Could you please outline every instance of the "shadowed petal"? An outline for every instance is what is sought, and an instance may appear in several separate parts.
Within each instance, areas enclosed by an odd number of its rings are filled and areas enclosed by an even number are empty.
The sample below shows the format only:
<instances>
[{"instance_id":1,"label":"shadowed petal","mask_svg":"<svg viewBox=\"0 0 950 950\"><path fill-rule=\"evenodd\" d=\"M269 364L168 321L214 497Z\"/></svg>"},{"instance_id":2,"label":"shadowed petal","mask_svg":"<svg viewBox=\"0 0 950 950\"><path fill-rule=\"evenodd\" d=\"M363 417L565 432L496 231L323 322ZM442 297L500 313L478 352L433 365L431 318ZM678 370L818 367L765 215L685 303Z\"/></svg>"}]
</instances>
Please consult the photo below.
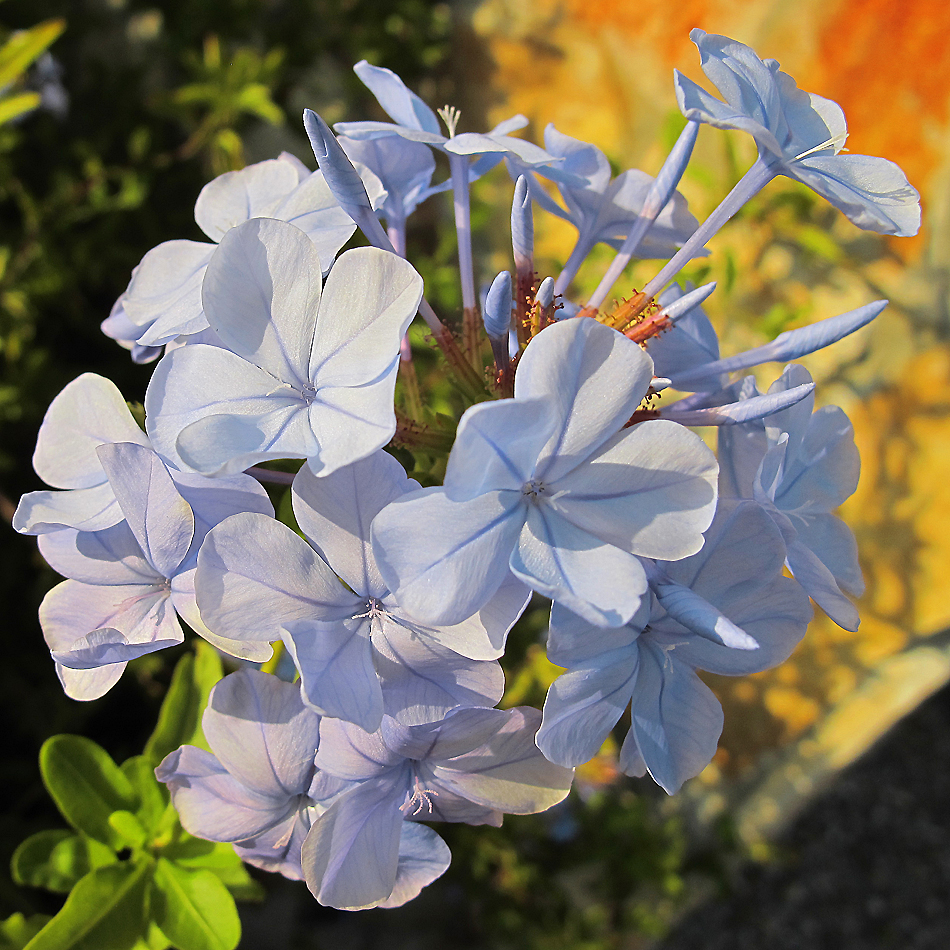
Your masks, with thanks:
<instances>
[{"instance_id":1,"label":"shadowed petal","mask_svg":"<svg viewBox=\"0 0 950 950\"><path fill-rule=\"evenodd\" d=\"M675 648L666 651L652 642L644 641L640 654L640 669L636 690L633 697L631 731L624 744L634 741L653 778L670 794L675 793L687 779L695 776L709 763L715 753L723 722L722 709L717 699L691 668L676 657Z\"/></svg>"},{"instance_id":2,"label":"shadowed petal","mask_svg":"<svg viewBox=\"0 0 950 950\"><path fill-rule=\"evenodd\" d=\"M308 887L321 904L342 909L354 909L374 904L391 897L396 881L400 838L403 817L399 809L401 794L389 776L369 780L344 793L314 822L302 849L301 861Z\"/></svg>"},{"instance_id":3,"label":"shadowed petal","mask_svg":"<svg viewBox=\"0 0 950 950\"><path fill-rule=\"evenodd\" d=\"M381 574L398 602L411 617L427 624L440 625L460 623L482 608L498 589L509 572L508 560L522 526L524 517L520 492L491 492L467 502L453 503L438 489L423 489L395 500L378 515L372 526L373 547Z\"/></svg>"},{"instance_id":4,"label":"shadowed petal","mask_svg":"<svg viewBox=\"0 0 950 950\"><path fill-rule=\"evenodd\" d=\"M251 669L244 669L225 677L213 689L202 720L204 734L216 757L230 774L255 793L278 802L306 793L313 775L313 758L318 742L319 717L302 703L299 685L284 682L271 675Z\"/></svg>"},{"instance_id":5,"label":"shadowed petal","mask_svg":"<svg viewBox=\"0 0 950 950\"><path fill-rule=\"evenodd\" d=\"M383 697L373 662L373 655L369 637L369 624L363 617L331 622L322 622L310 619L290 621L283 626L282 639L300 673L304 701L323 715L352 722L369 732L378 729L383 712Z\"/></svg>"},{"instance_id":6,"label":"shadowed petal","mask_svg":"<svg viewBox=\"0 0 950 950\"><path fill-rule=\"evenodd\" d=\"M195 585L198 605L204 622L217 634L235 640L279 640L281 627L296 620L326 619L335 620L351 615L359 599L346 590L322 559L288 527L264 515L245 513L229 518L209 533L200 551Z\"/></svg>"}]
</instances>

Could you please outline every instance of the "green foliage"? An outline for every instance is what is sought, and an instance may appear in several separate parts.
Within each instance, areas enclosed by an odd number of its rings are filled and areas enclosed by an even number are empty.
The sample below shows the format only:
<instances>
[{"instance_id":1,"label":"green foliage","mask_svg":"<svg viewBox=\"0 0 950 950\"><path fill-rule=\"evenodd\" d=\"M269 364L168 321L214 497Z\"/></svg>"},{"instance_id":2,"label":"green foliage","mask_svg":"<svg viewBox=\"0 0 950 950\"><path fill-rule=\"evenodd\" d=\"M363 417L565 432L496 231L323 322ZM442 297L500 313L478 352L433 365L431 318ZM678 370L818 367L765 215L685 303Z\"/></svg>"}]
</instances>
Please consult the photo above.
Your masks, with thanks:
<instances>
[{"instance_id":1,"label":"green foliage","mask_svg":"<svg viewBox=\"0 0 950 950\"><path fill-rule=\"evenodd\" d=\"M29 942L50 919L47 915L35 914L28 918L21 913L16 913L0 923L0 950L22 950Z\"/></svg>"},{"instance_id":2,"label":"green foliage","mask_svg":"<svg viewBox=\"0 0 950 950\"><path fill-rule=\"evenodd\" d=\"M41 98L38 93L31 91L17 91L17 87L22 81L25 72L33 63L60 35L65 27L64 20L56 19L47 21L31 28L11 34L0 47L0 125L19 117L39 106Z\"/></svg>"},{"instance_id":3,"label":"green foliage","mask_svg":"<svg viewBox=\"0 0 950 950\"><path fill-rule=\"evenodd\" d=\"M234 903L220 879L211 870L182 868L165 858L159 858L155 870L154 881L156 889L153 901L153 911L157 924L179 950L233 950L240 938L240 923Z\"/></svg>"},{"instance_id":4,"label":"green foliage","mask_svg":"<svg viewBox=\"0 0 950 950\"><path fill-rule=\"evenodd\" d=\"M31 933L27 922L18 918L9 923L11 946L39 950L163 950L171 945L184 950L234 950L240 938L240 924L233 898L258 899L260 892L231 846L197 840L182 829L165 787L155 779L154 767L170 751L187 742L203 742L199 720L211 689L224 672L214 649L198 641L195 653L180 658L156 726L144 753L117 765L104 749L84 736L54 735L41 749L40 768L48 791L73 830L44 830L26 839L15 852L10 866L16 883L69 894L58 914Z\"/></svg>"},{"instance_id":5,"label":"green foliage","mask_svg":"<svg viewBox=\"0 0 950 950\"><path fill-rule=\"evenodd\" d=\"M224 675L220 657L216 650L204 641L196 640L194 644L195 654L186 654L177 665L156 726L144 749L144 756L153 766L157 766L165 756L183 744L192 744L207 748L201 729L200 719L212 687Z\"/></svg>"}]
</instances>

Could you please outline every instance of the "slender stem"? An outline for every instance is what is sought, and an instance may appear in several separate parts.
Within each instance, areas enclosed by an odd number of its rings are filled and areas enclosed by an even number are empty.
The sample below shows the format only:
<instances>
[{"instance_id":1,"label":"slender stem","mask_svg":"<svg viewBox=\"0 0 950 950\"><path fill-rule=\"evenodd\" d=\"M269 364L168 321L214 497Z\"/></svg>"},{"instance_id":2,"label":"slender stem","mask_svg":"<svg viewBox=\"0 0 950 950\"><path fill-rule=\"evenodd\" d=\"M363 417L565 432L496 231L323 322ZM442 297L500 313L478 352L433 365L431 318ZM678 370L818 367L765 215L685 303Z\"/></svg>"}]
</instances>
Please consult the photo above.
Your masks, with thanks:
<instances>
[{"instance_id":1,"label":"slender stem","mask_svg":"<svg viewBox=\"0 0 950 950\"><path fill-rule=\"evenodd\" d=\"M609 292L620 276L625 268L632 258L642 239L654 222L656 215L651 217L641 216L637 218L632 227L627 238L607 270L598 286L588 301L586 306L590 308L599 308Z\"/></svg>"},{"instance_id":2,"label":"slender stem","mask_svg":"<svg viewBox=\"0 0 950 950\"><path fill-rule=\"evenodd\" d=\"M556 280L554 289L555 293L563 295L568 288L591 249L590 241L582 241L580 234L568 259Z\"/></svg>"},{"instance_id":3,"label":"slender stem","mask_svg":"<svg viewBox=\"0 0 950 950\"><path fill-rule=\"evenodd\" d=\"M472 253L469 190L468 161L466 156L449 153L449 157L452 181L454 210L458 244L458 250L463 307L467 309L475 307L476 302Z\"/></svg>"},{"instance_id":4,"label":"slender stem","mask_svg":"<svg viewBox=\"0 0 950 950\"><path fill-rule=\"evenodd\" d=\"M679 270L693 258L728 220L738 212L742 206L763 188L777 173L776 169L759 158L755 162L719 205L650 282L640 291L647 299L652 298L669 283Z\"/></svg>"},{"instance_id":5,"label":"slender stem","mask_svg":"<svg viewBox=\"0 0 950 950\"><path fill-rule=\"evenodd\" d=\"M477 371L481 364L478 348L480 337L480 316L475 289L473 259L472 255L468 157L449 153L453 192L454 213L457 235L460 277L463 305L462 350L468 360Z\"/></svg>"},{"instance_id":6,"label":"slender stem","mask_svg":"<svg viewBox=\"0 0 950 950\"><path fill-rule=\"evenodd\" d=\"M408 335L403 338L400 350L399 377L402 385L408 412L413 419L419 420L423 419L423 408L417 375L413 361Z\"/></svg>"},{"instance_id":7,"label":"slender stem","mask_svg":"<svg viewBox=\"0 0 950 950\"><path fill-rule=\"evenodd\" d=\"M406 219L404 214L394 214L387 218L387 235L396 253L405 259L406 255Z\"/></svg>"}]
</instances>

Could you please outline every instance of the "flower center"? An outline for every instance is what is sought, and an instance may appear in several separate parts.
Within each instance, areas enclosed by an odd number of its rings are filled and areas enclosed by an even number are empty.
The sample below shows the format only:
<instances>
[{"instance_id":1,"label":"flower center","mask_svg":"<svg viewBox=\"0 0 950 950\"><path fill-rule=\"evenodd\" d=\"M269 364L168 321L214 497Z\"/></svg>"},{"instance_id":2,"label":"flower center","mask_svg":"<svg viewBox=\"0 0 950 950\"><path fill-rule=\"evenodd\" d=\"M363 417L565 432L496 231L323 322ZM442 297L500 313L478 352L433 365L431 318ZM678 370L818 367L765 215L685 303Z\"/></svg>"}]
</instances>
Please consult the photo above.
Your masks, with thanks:
<instances>
[{"instance_id":1,"label":"flower center","mask_svg":"<svg viewBox=\"0 0 950 950\"><path fill-rule=\"evenodd\" d=\"M523 495L528 501L537 503L543 496L549 494L550 490L541 479L530 479L524 483L521 490Z\"/></svg>"},{"instance_id":2,"label":"flower center","mask_svg":"<svg viewBox=\"0 0 950 950\"><path fill-rule=\"evenodd\" d=\"M353 619L368 618L371 622L389 616L388 612L379 600L375 598L368 598L363 605L365 609L363 613L355 614Z\"/></svg>"},{"instance_id":3,"label":"flower center","mask_svg":"<svg viewBox=\"0 0 950 950\"><path fill-rule=\"evenodd\" d=\"M426 809L429 815L434 814L434 804L433 799L438 797L438 792L433 789L426 789L417 775L412 787L407 794L407 798L399 810L405 815L414 817Z\"/></svg>"}]
</instances>

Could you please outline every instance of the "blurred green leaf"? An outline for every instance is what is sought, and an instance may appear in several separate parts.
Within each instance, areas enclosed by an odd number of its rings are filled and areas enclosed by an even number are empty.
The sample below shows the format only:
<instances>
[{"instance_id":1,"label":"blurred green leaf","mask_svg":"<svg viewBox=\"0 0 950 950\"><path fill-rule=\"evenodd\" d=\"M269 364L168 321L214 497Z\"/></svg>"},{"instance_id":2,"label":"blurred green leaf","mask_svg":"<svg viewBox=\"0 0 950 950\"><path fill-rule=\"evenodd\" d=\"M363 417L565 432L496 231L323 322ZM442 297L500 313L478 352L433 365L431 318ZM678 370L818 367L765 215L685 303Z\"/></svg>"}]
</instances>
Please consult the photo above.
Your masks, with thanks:
<instances>
[{"instance_id":1,"label":"blurred green leaf","mask_svg":"<svg viewBox=\"0 0 950 950\"><path fill-rule=\"evenodd\" d=\"M145 829L140 821L132 812L124 810L118 810L109 815L109 824L118 835L126 847L137 850L143 849L149 840Z\"/></svg>"},{"instance_id":2,"label":"blurred green leaf","mask_svg":"<svg viewBox=\"0 0 950 950\"><path fill-rule=\"evenodd\" d=\"M42 97L36 92L23 92L0 99L0 124L6 122L39 106Z\"/></svg>"},{"instance_id":3,"label":"blurred green leaf","mask_svg":"<svg viewBox=\"0 0 950 950\"><path fill-rule=\"evenodd\" d=\"M160 854L184 870L205 869L212 871L224 884L236 900L261 900L264 896L263 888L249 875L246 867L229 843L207 841L183 832L177 841L162 849Z\"/></svg>"},{"instance_id":4,"label":"blurred green leaf","mask_svg":"<svg viewBox=\"0 0 950 950\"><path fill-rule=\"evenodd\" d=\"M21 913L15 913L0 923L0 950L22 950L29 942L50 919L49 915L39 914L32 915L28 918Z\"/></svg>"},{"instance_id":5,"label":"blurred green leaf","mask_svg":"<svg viewBox=\"0 0 950 950\"><path fill-rule=\"evenodd\" d=\"M109 822L110 815L117 810L134 811L138 806L136 795L129 781L104 749L85 737L62 734L51 737L45 742L40 753L40 767L45 785L64 816L74 828L118 850L125 845L122 838Z\"/></svg>"},{"instance_id":6,"label":"blurred green leaf","mask_svg":"<svg viewBox=\"0 0 950 950\"><path fill-rule=\"evenodd\" d=\"M116 855L111 849L92 838L63 829L42 831L31 836L21 843L14 853L11 862L12 875L15 882L22 885L37 887L60 893L68 893L78 880L95 868L116 862Z\"/></svg>"},{"instance_id":7,"label":"blurred green leaf","mask_svg":"<svg viewBox=\"0 0 950 950\"><path fill-rule=\"evenodd\" d=\"M25 30L19 31L11 35L0 49L0 88L14 82L61 34L67 25L63 19L51 19Z\"/></svg>"},{"instance_id":8,"label":"blurred green leaf","mask_svg":"<svg viewBox=\"0 0 950 950\"><path fill-rule=\"evenodd\" d=\"M147 935L147 896L153 865L150 860L133 863L124 862L93 870L76 884L62 908L26 946L26 950L128 950Z\"/></svg>"},{"instance_id":9,"label":"blurred green leaf","mask_svg":"<svg viewBox=\"0 0 950 950\"><path fill-rule=\"evenodd\" d=\"M156 779L152 762L146 755L140 755L126 760L120 767L138 796L140 805L136 815L149 835L154 835L160 823L169 801L169 797L165 786Z\"/></svg>"},{"instance_id":10,"label":"blurred green leaf","mask_svg":"<svg viewBox=\"0 0 950 950\"><path fill-rule=\"evenodd\" d=\"M207 748L201 729L201 715L206 705L211 689L224 673L220 657L216 650L205 641L194 640L194 654L187 654L180 659L175 669L168 692L160 710L158 722L144 749L144 755L155 767L170 753L184 744L192 744Z\"/></svg>"},{"instance_id":11,"label":"blurred green leaf","mask_svg":"<svg viewBox=\"0 0 950 950\"><path fill-rule=\"evenodd\" d=\"M152 899L152 909L157 924L179 950L234 950L240 939L240 921L232 898L225 887L215 874L207 870L190 870L179 867L163 858L158 859L155 874L155 889Z\"/></svg>"}]
</instances>

